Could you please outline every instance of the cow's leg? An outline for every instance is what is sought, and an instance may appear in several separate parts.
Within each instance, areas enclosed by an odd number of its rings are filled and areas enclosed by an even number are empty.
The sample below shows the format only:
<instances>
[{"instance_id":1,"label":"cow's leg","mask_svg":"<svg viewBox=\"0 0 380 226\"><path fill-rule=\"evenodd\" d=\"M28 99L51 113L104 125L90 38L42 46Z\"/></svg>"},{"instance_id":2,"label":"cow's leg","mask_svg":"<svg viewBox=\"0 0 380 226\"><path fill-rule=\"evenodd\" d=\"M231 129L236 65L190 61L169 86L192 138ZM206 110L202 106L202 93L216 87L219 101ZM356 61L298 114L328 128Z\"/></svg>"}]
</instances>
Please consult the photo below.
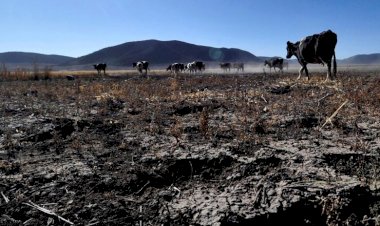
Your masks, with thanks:
<instances>
[{"instance_id":1,"label":"cow's leg","mask_svg":"<svg viewBox=\"0 0 380 226\"><path fill-rule=\"evenodd\" d=\"M304 70L304 66L302 66L299 71L299 75L297 79L298 81L300 79Z\"/></svg>"},{"instance_id":2,"label":"cow's leg","mask_svg":"<svg viewBox=\"0 0 380 226\"><path fill-rule=\"evenodd\" d=\"M332 80L331 71L331 62L327 62L327 76L325 81L329 81Z\"/></svg>"},{"instance_id":3,"label":"cow's leg","mask_svg":"<svg viewBox=\"0 0 380 226\"><path fill-rule=\"evenodd\" d=\"M308 81L309 79L309 75L308 70L305 64L304 68L307 79Z\"/></svg>"}]
</instances>

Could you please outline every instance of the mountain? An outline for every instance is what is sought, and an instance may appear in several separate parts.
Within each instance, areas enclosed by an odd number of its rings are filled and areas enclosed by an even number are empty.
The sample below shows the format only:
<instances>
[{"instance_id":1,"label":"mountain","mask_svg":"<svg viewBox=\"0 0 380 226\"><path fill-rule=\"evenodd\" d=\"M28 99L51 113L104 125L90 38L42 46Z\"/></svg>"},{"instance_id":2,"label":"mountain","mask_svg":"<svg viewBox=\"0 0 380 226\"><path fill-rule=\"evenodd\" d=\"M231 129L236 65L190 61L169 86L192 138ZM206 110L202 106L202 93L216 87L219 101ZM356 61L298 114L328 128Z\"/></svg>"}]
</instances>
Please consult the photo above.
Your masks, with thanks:
<instances>
[{"instance_id":1,"label":"mountain","mask_svg":"<svg viewBox=\"0 0 380 226\"><path fill-rule=\"evenodd\" d=\"M351 57L341 60L341 63L348 64L380 64L380 53L375 53L373 54L365 54L355 55Z\"/></svg>"},{"instance_id":2,"label":"mountain","mask_svg":"<svg viewBox=\"0 0 380 226\"><path fill-rule=\"evenodd\" d=\"M68 62L67 65L79 65L105 62L110 65L121 66L130 66L134 62L141 60L149 61L151 64L156 65L168 64L176 62L190 62L197 60L208 62L261 62L261 60L254 55L246 51L234 48L218 48L196 45L179 41L144 40L142 41L129 42L119 45L102 49L90 54L80 57Z\"/></svg>"},{"instance_id":3,"label":"mountain","mask_svg":"<svg viewBox=\"0 0 380 226\"><path fill-rule=\"evenodd\" d=\"M132 62L140 60L147 60L153 65L164 65L176 62L190 62L197 60L216 63L223 62L240 62L261 63L269 57L263 56L258 57L246 51L235 48L219 48L197 45L179 41L170 41L146 40L144 41L127 42L123 44L101 49L88 55L76 58L58 55L52 55L24 52L8 52L0 53L0 64L4 63L8 67L29 66L35 63L38 65L53 65L63 67L85 65L105 62L110 65L119 66L131 66ZM344 59L338 60L338 64L380 64L380 53L364 54L357 55ZM293 57L288 63L297 63Z\"/></svg>"},{"instance_id":4,"label":"mountain","mask_svg":"<svg viewBox=\"0 0 380 226\"><path fill-rule=\"evenodd\" d=\"M5 53L0 53L0 63L9 64L30 64L34 63L44 65L54 65L66 63L68 61L75 59L75 58L65 56L57 55L50 55L34 53L24 52L3 52Z\"/></svg>"}]
</instances>

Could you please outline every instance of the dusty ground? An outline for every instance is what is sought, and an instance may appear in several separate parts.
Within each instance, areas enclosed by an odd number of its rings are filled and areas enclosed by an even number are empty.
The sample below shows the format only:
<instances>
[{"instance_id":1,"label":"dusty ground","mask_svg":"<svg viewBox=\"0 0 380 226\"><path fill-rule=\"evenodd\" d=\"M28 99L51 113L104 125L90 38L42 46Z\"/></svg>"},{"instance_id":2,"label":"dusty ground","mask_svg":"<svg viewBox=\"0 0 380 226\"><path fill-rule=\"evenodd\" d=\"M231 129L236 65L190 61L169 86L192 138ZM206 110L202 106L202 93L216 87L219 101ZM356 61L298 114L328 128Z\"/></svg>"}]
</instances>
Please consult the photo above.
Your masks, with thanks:
<instances>
[{"instance_id":1,"label":"dusty ground","mask_svg":"<svg viewBox=\"0 0 380 226\"><path fill-rule=\"evenodd\" d=\"M73 81L58 78L36 81L4 80L0 82L0 193L0 225L144 225L380 225L380 71L340 71L336 82L323 83L324 77L321 73L312 73L310 81L296 80L297 75L292 73L265 75L261 74L227 75L181 75L177 78L161 75L145 78L129 76L78 78Z\"/></svg>"}]
</instances>

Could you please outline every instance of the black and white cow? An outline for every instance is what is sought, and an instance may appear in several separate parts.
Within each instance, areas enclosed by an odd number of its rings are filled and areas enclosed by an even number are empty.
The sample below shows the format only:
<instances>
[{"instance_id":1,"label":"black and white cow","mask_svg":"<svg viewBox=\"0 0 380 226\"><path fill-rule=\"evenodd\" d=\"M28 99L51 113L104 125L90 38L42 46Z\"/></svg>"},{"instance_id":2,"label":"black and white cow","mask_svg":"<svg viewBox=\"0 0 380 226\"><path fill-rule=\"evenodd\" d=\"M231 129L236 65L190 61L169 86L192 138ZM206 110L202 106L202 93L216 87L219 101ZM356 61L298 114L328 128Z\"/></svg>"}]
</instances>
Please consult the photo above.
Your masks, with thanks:
<instances>
[{"instance_id":1,"label":"black and white cow","mask_svg":"<svg viewBox=\"0 0 380 226\"><path fill-rule=\"evenodd\" d=\"M227 72L227 70L230 71L231 67L231 63L221 63L219 64L221 69L225 72Z\"/></svg>"},{"instance_id":2,"label":"black and white cow","mask_svg":"<svg viewBox=\"0 0 380 226\"><path fill-rule=\"evenodd\" d=\"M205 63L204 63L201 61L195 61L193 62L195 65L196 71L200 71L201 72L205 70Z\"/></svg>"},{"instance_id":3,"label":"black and white cow","mask_svg":"<svg viewBox=\"0 0 380 226\"><path fill-rule=\"evenodd\" d=\"M195 62L188 63L186 66L186 68L190 73L199 71L201 72L205 70L205 63L204 63L201 61L193 61Z\"/></svg>"},{"instance_id":4,"label":"black and white cow","mask_svg":"<svg viewBox=\"0 0 380 226\"><path fill-rule=\"evenodd\" d=\"M276 57L275 57L264 61L264 66L268 66L270 69L270 73L272 68L273 68L276 73L276 68L279 68L280 71L283 72L283 67L284 59Z\"/></svg>"},{"instance_id":5,"label":"black and white cow","mask_svg":"<svg viewBox=\"0 0 380 226\"><path fill-rule=\"evenodd\" d=\"M237 71L238 73L241 69L242 72L244 72L244 63L234 63L233 65L233 69L234 67Z\"/></svg>"},{"instance_id":6,"label":"black and white cow","mask_svg":"<svg viewBox=\"0 0 380 226\"><path fill-rule=\"evenodd\" d=\"M107 67L106 63L98 63L100 64L95 64L93 65L96 70L97 70L98 74L102 73L100 72L103 71L105 76L106 71L106 67Z\"/></svg>"},{"instance_id":7,"label":"black and white cow","mask_svg":"<svg viewBox=\"0 0 380 226\"><path fill-rule=\"evenodd\" d=\"M327 74L326 81L331 79L335 79L336 75L336 64L335 47L337 43L337 35L333 32L330 29L319 34L315 34L311 36L306 37L300 41L293 43L289 41L287 43L287 59L291 58L294 55L302 66L299 71L299 76L298 78L299 80L304 70L308 80L309 78L308 70L306 66L308 63L319 64L327 64ZM333 77L331 74L331 69L332 57L333 59Z\"/></svg>"},{"instance_id":8,"label":"black and white cow","mask_svg":"<svg viewBox=\"0 0 380 226\"><path fill-rule=\"evenodd\" d=\"M149 62L147 61L140 61L132 63L133 68L136 68L140 73L141 75L143 72L143 70L145 70L145 74L147 74L147 72L149 69Z\"/></svg>"},{"instance_id":9,"label":"black and white cow","mask_svg":"<svg viewBox=\"0 0 380 226\"><path fill-rule=\"evenodd\" d=\"M196 69L195 64L191 63L187 63L185 67L185 71L186 70L190 73L196 72Z\"/></svg>"},{"instance_id":10,"label":"black and white cow","mask_svg":"<svg viewBox=\"0 0 380 226\"><path fill-rule=\"evenodd\" d=\"M167 71L171 71L170 72L175 74L175 76L178 72L182 71L181 72L185 69L185 65L181 63L174 63L172 64L167 67Z\"/></svg>"}]
</instances>

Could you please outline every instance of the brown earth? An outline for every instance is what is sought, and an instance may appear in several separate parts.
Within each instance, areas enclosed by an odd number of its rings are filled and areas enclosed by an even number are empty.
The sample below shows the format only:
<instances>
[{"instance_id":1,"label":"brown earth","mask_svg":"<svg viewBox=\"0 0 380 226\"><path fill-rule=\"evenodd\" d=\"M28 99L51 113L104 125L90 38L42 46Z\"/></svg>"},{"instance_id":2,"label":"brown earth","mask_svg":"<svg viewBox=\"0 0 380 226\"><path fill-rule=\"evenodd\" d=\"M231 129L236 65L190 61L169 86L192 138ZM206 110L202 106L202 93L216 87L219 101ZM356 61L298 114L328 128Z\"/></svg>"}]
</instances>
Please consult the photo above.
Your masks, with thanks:
<instances>
[{"instance_id":1,"label":"brown earth","mask_svg":"<svg viewBox=\"0 0 380 226\"><path fill-rule=\"evenodd\" d=\"M195 75L180 75L177 79L166 75L156 75L149 78L126 76L79 78L72 81L58 78L36 81L4 80L0 82L1 114L0 131L0 225L138 225L374 225L380 225L380 110L380 72L340 71L336 82L323 83L324 74L313 73L310 81L296 80L297 75L292 73L265 75L261 74Z\"/></svg>"}]
</instances>

